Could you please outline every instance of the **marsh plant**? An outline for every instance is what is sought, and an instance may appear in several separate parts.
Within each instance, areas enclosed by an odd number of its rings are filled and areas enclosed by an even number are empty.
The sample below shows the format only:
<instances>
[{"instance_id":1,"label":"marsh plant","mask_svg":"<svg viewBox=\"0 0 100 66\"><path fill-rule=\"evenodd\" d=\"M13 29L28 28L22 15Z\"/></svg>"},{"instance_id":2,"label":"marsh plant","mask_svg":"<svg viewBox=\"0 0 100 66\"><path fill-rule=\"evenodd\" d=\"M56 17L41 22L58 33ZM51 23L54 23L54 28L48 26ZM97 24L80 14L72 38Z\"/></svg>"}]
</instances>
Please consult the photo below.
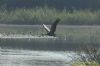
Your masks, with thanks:
<instances>
[{"instance_id":1,"label":"marsh plant","mask_svg":"<svg viewBox=\"0 0 100 66\"><path fill-rule=\"evenodd\" d=\"M100 10L93 11L87 10L75 10L74 8L73 12L68 11L70 10L65 9L59 10L55 8L51 8L46 6L43 7L37 7L29 9L23 8L17 8L12 10L8 10L4 8L2 9L0 9L0 23L7 24L43 24L43 23L47 24L51 24L51 22L52 22L57 18L59 17L61 20L61 24L78 25L96 25L100 24L99 20L100 22L99 16L100 18Z\"/></svg>"},{"instance_id":2,"label":"marsh plant","mask_svg":"<svg viewBox=\"0 0 100 66\"><path fill-rule=\"evenodd\" d=\"M83 50L81 49L83 52L82 54L82 52L78 54L80 56L78 60L80 60L78 62L73 65L75 66L79 66L80 65L85 66L99 66L100 64L100 50L92 46L84 46L84 49ZM78 65L78 64L79 64L79 65Z\"/></svg>"}]
</instances>

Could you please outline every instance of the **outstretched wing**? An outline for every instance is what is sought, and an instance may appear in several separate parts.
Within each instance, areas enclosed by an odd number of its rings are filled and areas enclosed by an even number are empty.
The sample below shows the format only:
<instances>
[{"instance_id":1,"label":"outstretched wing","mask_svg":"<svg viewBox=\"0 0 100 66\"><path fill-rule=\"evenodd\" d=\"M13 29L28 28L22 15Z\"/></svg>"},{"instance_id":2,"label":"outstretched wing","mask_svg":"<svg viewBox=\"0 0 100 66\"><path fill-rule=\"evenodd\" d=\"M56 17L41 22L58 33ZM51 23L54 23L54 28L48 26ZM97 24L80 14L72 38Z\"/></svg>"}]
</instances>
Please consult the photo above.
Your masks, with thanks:
<instances>
[{"instance_id":1,"label":"outstretched wing","mask_svg":"<svg viewBox=\"0 0 100 66\"><path fill-rule=\"evenodd\" d=\"M56 30L56 27L58 23L60 20L58 17L56 20L52 25L50 31L51 35L52 33L53 35Z\"/></svg>"},{"instance_id":2,"label":"outstretched wing","mask_svg":"<svg viewBox=\"0 0 100 66\"><path fill-rule=\"evenodd\" d=\"M43 26L47 32L48 34L50 31L50 30L44 23Z\"/></svg>"}]
</instances>

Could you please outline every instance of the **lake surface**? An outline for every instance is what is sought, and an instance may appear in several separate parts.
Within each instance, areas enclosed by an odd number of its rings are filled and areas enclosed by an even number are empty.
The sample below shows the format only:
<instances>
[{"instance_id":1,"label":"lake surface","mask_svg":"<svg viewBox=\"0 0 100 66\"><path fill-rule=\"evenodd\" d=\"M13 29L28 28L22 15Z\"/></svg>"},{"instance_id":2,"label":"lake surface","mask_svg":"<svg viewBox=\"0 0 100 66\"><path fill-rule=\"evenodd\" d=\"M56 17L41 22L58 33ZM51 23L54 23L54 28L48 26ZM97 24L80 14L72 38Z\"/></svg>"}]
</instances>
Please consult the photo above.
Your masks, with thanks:
<instances>
[{"instance_id":1,"label":"lake surface","mask_svg":"<svg viewBox=\"0 0 100 66\"><path fill-rule=\"evenodd\" d=\"M17 33L25 34L29 34L30 31L32 33L30 34L37 35L41 35L42 33L46 33L42 25L1 25L0 23L0 33L9 33L7 34L11 33L15 34L14 33L16 34ZM89 32L94 31L100 32L99 29L100 31L100 26L88 26L84 25L86 26L82 25L84 26L76 25L58 25L56 30L56 34L61 34L59 35L64 34L65 34L71 31L74 32L83 32L84 34L84 30L86 32L91 31ZM50 29L50 25L46 25L49 27Z\"/></svg>"},{"instance_id":2,"label":"lake surface","mask_svg":"<svg viewBox=\"0 0 100 66\"><path fill-rule=\"evenodd\" d=\"M58 25L56 33L57 35L56 37L42 36L40 35L45 34L46 34L46 32L43 28L42 25L0 25L0 58L0 66L71 66L72 62L75 62L72 60L74 60L78 57L76 53L73 51L77 50L81 50L76 48L79 48L85 46L83 45L93 46L97 48L100 48L100 26L81 26L75 25L77 26L67 25ZM48 27L50 27L49 24Z\"/></svg>"},{"instance_id":3,"label":"lake surface","mask_svg":"<svg viewBox=\"0 0 100 66\"><path fill-rule=\"evenodd\" d=\"M5 48L1 49L0 50L0 66L71 66L71 62L72 63L75 56L77 57L75 53L74 52L70 52L58 51L38 51L30 50L16 49L6 49L8 48L4 49Z\"/></svg>"}]
</instances>

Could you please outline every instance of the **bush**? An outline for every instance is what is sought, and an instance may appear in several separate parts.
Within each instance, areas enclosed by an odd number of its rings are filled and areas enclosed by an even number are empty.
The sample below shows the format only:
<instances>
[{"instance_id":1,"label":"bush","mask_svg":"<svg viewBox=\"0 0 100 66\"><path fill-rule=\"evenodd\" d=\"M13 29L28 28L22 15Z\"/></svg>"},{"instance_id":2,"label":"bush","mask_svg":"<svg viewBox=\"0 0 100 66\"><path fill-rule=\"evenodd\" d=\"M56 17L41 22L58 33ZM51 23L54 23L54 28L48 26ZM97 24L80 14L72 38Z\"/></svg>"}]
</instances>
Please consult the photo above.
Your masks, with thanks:
<instances>
[{"instance_id":1,"label":"bush","mask_svg":"<svg viewBox=\"0 0 100 66\"><path fill-rule=\"evenodd\" d=\"M0 11L0 23L5 24L43 24L43 23L47 24L51 24L51 22L52 22L57 18L59 17L61 20L61 24L74 25L98 25L100 24L99 20L100 22L99 15L100 17L100 13L99 9L98 11L91 12L90 10L86 10L82 11L84 10L78 10L80 11L76 10L75 10L72 12L68 11L67 9L59 10L58 10L54 8L50 8L46 6L42 8L41 7L31 8L33 9L18 8L14 10L10 10L2 9Z\"/></svg>"},{"instance_id":2,"label":"bush","mask_svg":"<svg viewBox=\"0 0 100 66\"><path fill-rule=\"evenodd\" d=\"M100 53L98 49L93 47L87 46L86 46L82 48L85 48L83 49L84 53L79 53L78 55L80 56L79 61L72 65L75 66L100 66ZM82 49L81 48L81 50L82 50Z\"/></svg>"}]
</instances>

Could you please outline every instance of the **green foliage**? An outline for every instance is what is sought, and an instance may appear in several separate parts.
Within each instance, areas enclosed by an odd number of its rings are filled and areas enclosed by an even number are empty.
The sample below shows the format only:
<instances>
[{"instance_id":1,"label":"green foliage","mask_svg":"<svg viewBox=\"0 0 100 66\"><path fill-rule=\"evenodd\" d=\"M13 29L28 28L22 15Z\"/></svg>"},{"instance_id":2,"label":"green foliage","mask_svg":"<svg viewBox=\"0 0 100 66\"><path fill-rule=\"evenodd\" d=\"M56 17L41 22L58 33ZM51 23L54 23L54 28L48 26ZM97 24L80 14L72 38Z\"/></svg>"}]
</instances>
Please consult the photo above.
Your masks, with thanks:
<instances>
[{"instance_id":1,"label":"green foliage","mask_svg":"<svg viewBox=\"0 0 100 66\"><path fill-rule=\"evenodd\" d=\"M100 66L100 50L97 48L93 46L83 45L85 46L80 47L81 52L78 53L78 56L80 56L79 59L76 59L78 60L74 62L72 66Z\"/></svg>"},{"instance_id":2,"label":"green foliage","mask_svg":"<svg viewBox=\"0 0 100 66\"><path fill-rule=\"evenodd\" d=\"M87 65L84 64L86 63L82 62L77 62L71 65L73 66L87 66ZM100 64L99 64L95 62L87 62L90 64L88 66L96 66L100 66Z\"/></svg>"},{"instance_id":3,"label":"green foliage","mask_svg":"<svg viewBox=\"0 0 100 66\"><path fill-rule=\"evenodd\" d=\"M22 8L20 9L18 8L14 10L9 10L11 11L4 9L3 11L1 8L0 13L0 23L7 24L43 24L43 23L47 24L51 24L51 22L52 22L57 18L59 17L61 20L61 24L77 25L99 25L100 23L100 18L99 20L100 14L100 10L92 12L89 10L75 10L72 12L69 11L65 9L61 10L63 11L59 10L58 10L54 8L50 8L45 6L46 7L41 8L37 7L37 8L28 9Z\"/></svg>"}]
</instances>

